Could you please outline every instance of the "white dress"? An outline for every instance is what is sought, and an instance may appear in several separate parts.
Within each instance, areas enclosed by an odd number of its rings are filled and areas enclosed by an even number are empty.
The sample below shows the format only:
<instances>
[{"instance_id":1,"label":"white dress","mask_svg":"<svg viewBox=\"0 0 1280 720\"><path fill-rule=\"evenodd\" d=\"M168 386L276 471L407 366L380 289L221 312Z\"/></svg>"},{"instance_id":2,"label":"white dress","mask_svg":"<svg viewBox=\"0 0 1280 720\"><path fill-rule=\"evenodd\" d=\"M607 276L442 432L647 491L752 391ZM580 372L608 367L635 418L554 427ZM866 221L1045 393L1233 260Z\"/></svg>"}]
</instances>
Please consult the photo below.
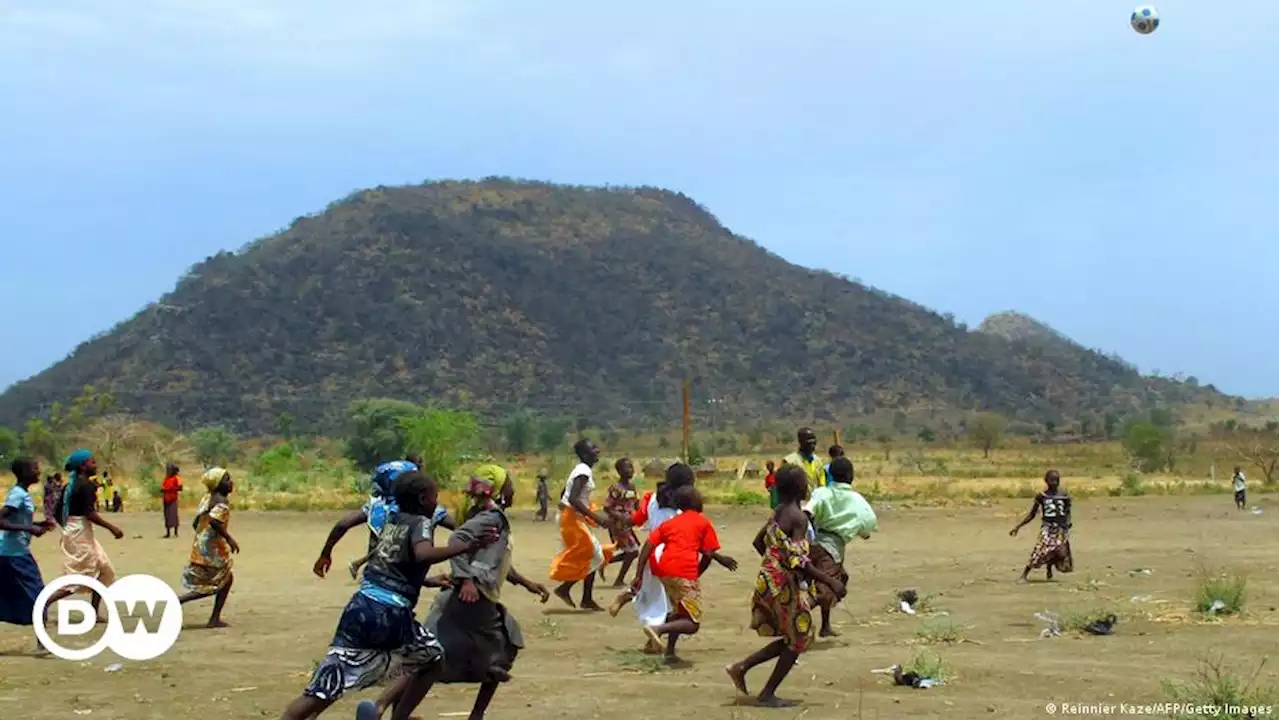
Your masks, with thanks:
<instances>
[{"instance_id":1,"label":"white dress","mask_svg":"<svg viewBox=\"0 0 1280 720\"><path fill-rule=\"evenodd\" d=\"M664 623L670 610L670 606L661 581L650 571L646 571L639 592L633 600L635 611L642 625L650 626ZM651 496L647 509L646 531L650 533L664 522L680 514L679 510L672 508L659 508L656 493ZM661 557L664 546L660 545L653 549L652 557L656 560Z\"/></svg>"}]
</instances>

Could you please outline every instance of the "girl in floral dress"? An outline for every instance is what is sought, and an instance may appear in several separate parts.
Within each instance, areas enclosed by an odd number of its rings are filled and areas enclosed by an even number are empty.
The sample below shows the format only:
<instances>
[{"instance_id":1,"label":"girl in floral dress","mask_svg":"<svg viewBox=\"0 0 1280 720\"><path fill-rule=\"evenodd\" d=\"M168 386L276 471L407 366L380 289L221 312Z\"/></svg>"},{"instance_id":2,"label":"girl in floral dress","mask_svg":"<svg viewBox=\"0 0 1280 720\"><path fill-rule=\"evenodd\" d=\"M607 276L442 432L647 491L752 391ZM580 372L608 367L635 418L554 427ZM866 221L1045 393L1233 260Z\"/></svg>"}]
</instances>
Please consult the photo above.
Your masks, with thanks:
<instances>
[{"instance_id":1,"label":"girl in floral dress","mask_svg":"<svg viewBox=\"0 0 1280 720\"><path fill-rule=\"evenodd\" d=\"M632 517L640 508L640 496L632 480L634 476L634 466L629 458L624 457L615 462L615 469L619 475L619 481L610 486L604 506L605 515L611 520L608 530L612 541L616 547L614 556L609 563L600 567L599 574L601 580L605 580L605 572L608 564L621 562L622 566L613 584L614 588L622 588L625 584L625 577L640 551L640 544L631 522Z\"/></svg>"},{"instance_id":2,"label":"girl in floral dress","mask_svg":"<svg viewBox=\"0 0 1280 720\"><path fill-rule=\"evenodd\" d=\"M221 615L233 583L232 554L240 551L239 545L228 531L230 515L229 494L235 489L230 473L223 468L215 467L205 472L202 478L207 493L201 501L193 525L195 532L189 563L184 571L182 581L187 593L179 599L183 604L210 596L214 596L214 606L207 626L211 628L227 627Z\"/></svg>"},{"instance_id":3,"label":"girl in floral dress","mask_svg":"<svg viewBox=\"0 0 1280 720\"><path fill-rule=\"evenodd\" d=\"M739 692L749 696L745 675L755 666L773 659L778 659L773 671L756 699L757 704L768 707L793 707L797 702L776 697L776 691L803 652L809 648L814 638L814 628L811 611L816 605L813 583L825 584L839 599L845 596L845 587L840 581L814 568L809 561L808 519L801 506L808 492L808 479L803 469L794 465L785 465L777 471L776 480L779 501L772 516L755 537L754 546L763 559L753 595L751 626L760 636L777 638L740 662L726 667L726 672Z\"/></svg>"}]
</instances>

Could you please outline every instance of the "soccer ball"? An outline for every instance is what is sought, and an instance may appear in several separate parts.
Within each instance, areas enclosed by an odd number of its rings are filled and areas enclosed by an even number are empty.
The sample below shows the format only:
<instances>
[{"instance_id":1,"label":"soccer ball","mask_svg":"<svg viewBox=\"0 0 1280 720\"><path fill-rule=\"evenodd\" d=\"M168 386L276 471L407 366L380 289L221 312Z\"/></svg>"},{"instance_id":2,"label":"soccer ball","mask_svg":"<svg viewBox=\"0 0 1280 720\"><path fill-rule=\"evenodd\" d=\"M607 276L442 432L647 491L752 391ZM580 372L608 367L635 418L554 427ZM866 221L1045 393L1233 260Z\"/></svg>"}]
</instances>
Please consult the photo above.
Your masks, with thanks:
<instances>
[{"instance_id":1,"label":"soccer ball","mask_svg":"<svg viewBox=\"0 0 1280 720\"><path fill-rule=\"evenodd\" d=\"M1149 34L1153 32L1158 28L1160 21L1156 8L1149 5L1144 5L1136 8L1133 12L1130 19L1130 23L1134 30L1141 34Z\"/></svg>"}]
</instances>

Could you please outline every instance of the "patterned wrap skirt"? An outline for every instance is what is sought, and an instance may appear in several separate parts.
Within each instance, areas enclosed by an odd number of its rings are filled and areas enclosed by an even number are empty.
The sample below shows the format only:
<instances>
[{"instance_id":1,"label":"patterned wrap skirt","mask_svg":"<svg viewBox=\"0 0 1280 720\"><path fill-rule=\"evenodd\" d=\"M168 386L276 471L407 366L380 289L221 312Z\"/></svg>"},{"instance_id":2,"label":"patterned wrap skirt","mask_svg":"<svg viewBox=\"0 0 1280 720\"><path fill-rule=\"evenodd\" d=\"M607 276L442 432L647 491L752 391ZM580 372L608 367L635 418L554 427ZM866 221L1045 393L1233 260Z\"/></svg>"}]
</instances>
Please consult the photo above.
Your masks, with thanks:
<instances>
[{"instance_id":1,"label":"patterned wrap skirt","mask_svg":"<svg viewBox=\"0 0 1280 720\"><path fill-rule=\"evenodd\" d=\"M752 599L751 627L762 637L779 637L784 639L788 648L797 653L804 653L814 641L814 628L810 611L817 603L811 587L800 585L793 581L781 587L777 594L770 593L766 580L762 575L758 580Z\"/></svg>"},{"instance_id":2,"label":"patterned wrap skirt","mask_svg":"<svg viewBox=\"0 0 1280 720\"><path fill-rule=\"evenodd\" d=\"M849 576L843 565L836 562L833 556L818 543L811 543L810 548L810 564L815 569L847 586ZM817 603L821 607L830 609L840 601L832 590L824 584L816 583L815 591Z\"/></svg>"},{"instance_id":3,"label":"patterned wrap skirt","mask_svg":"<svg viewBox=\"0 0 1280 720\"><path fill-rule=\"evenodd\" d=\"M1073 571L1073 560L1068 535L1068 531L1065 527L1054 525L1043 525L1037 542L1030 556L1029 564L1033 569L1048 566L1062 573L1069 573Z\"/></svg>"},{"instance_id":4,"label":"patterned wrap skirt","mask_svg":"<svg viewBox=\"0 0 1280 720\"><path fill-rule=\"evenodd\" d=\"M399 656L402 670L421 671L443 661L444 651L434 634L416 621L412 609L386 605L357 591L344 609L329 650L315 671L303 693L324 700L338 699L347 691L363 689L375 685L387 675L393 655Z\"/></svg>"},{"instance_id":5,"label":"patterned wrap skirt","mask_svg":"<svg viewBox=\"0 0 1280 720\"><path fill-rule=\"evenodd\" d=\"M699 581L678 577L661 577L660 580L668 600L676 616L687 618L700 625L702 613L702 601Z\"/></svg>"}]
</instances>

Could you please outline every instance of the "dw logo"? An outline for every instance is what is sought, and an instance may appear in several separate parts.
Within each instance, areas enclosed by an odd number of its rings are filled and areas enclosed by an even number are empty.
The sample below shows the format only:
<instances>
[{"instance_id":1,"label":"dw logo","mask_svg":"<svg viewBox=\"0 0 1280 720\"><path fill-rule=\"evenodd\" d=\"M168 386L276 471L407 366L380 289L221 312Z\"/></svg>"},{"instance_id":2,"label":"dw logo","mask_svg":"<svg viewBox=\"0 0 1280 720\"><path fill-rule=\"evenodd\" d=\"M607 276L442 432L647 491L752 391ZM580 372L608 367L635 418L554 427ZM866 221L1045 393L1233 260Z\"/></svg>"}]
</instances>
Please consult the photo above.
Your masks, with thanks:
<instances>
[{"instance_id":1,"label":"dw logo","mask_svg":"<svg viewBox=\"0 0 1280 720\"><path fill-rule=\"evenodd\" d=\"M63 576L46 585L37 598L33 613L33 624L38 640L45 649L58 658L76 661L92 658L108 648L123 658L138 661L151 659L162 655L174 645L182 629L183 615L177 594L162 580L148 575L136 574L119 578L109 588L93 578L77 575ZM83 649L66 648L56 642L50 635L43 621L44 610L53 594L70 585L90 589L102 596L108 618L106 630L98 641ZM72 596L62 599L57 606L56 633L60 636L83 636L91 631L98 619L93 604L87 599Z\"/></svg>"}]
</instances>

